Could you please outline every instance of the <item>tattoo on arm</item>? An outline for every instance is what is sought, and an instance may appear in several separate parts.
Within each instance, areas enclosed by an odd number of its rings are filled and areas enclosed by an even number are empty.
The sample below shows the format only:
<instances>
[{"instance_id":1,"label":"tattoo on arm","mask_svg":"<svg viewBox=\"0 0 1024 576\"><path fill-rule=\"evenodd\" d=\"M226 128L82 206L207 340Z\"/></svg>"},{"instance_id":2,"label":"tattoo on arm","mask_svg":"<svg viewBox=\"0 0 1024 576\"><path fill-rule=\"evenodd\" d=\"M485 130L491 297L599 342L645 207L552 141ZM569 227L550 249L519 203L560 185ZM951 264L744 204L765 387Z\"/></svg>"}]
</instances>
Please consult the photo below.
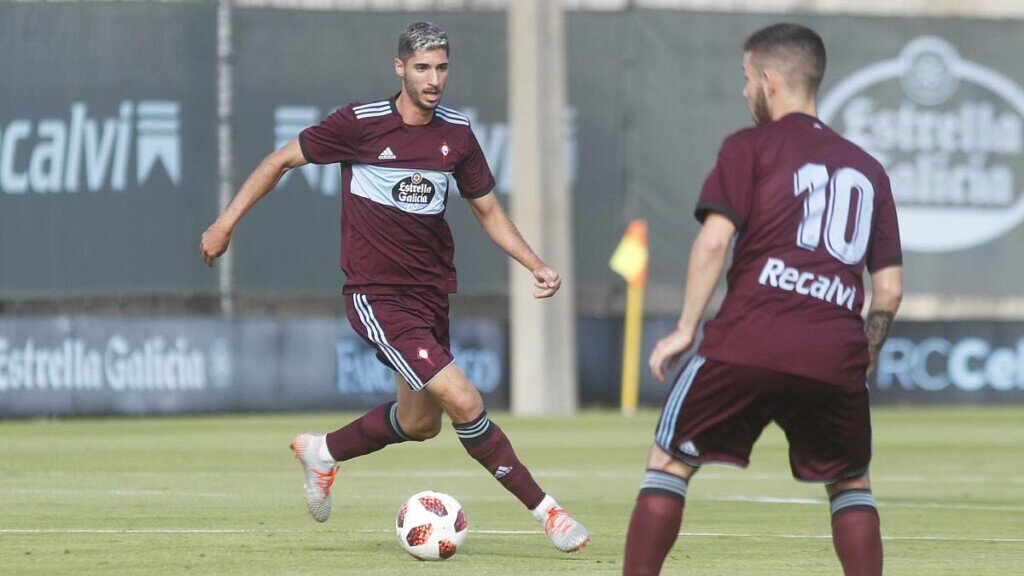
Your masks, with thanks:
<instances>
[{"instance_id":1,"label":"tattoo on arm","mask_svg":"<svg viewBox=\"0 0 1024 576\"><path fill-rule=\"evenodd\" d=\"M888 337L895 314L892 312L879 310L870 312L867 317L865 324L865 331L867 335L869 352L872 359L877 358L878 354Z\"/></svg>"}]
</instances>

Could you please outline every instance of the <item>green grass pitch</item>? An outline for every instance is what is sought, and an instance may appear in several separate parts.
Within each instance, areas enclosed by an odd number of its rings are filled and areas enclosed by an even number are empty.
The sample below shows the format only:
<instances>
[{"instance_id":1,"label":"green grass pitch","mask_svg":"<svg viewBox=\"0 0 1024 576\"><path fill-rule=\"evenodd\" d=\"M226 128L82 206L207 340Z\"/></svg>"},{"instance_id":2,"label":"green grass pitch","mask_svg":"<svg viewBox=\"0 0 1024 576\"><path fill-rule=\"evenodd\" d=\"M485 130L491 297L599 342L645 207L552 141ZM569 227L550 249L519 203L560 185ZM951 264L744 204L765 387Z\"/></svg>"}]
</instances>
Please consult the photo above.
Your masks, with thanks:
<instances>
[{"instance_id":1,"label":"green grass pitch","mask_svg":"<svg viewBox=\"0 0 1024 576\"><path fill-rule=\"evenodd\" d=\"M593 541L580 555L566 556L556 552L524 509L466 455L449 426L429 443L399 445L345 465L335 486L333 518L322 526L309 519L302 501L300 469L286 446L295 431L332 429L353 415L262 415L173 418L0 422L0 575L211 574L222 575L331 574L431 575L440 574L620 574L624 535L657 415L651 411L630 419L603 412L587 412L576 418L521 419L494 414L540 482L594 532ZM876 409L874 487L882 511L887 573L898 575L1019 575L1024 557L1024 409L917 409ZM821 486L796 483L789 476L783 434L772 426L761 439L748 471L709 466L692 481L682 535L666 563L665 574L720 575L812 575L841 573L830 546L828 512ZM421 563L403 553L393 532L394 513L406 497L427 488L455 495L468 511L471 532L465 546L447 563Z\"/></svg>"}]
</instances>

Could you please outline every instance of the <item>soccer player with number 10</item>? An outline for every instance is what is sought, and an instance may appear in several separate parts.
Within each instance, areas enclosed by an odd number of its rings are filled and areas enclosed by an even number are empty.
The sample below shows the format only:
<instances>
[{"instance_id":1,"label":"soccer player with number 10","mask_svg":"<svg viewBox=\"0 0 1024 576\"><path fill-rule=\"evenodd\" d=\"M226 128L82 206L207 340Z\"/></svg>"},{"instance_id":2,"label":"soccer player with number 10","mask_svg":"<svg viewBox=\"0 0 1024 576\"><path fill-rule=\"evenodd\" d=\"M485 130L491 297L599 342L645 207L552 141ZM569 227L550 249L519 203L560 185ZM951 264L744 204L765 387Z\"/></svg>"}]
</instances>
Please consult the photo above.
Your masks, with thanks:
<instances>
[{"instance_id":1,"label":"soccer player with number 10","mask_svg":"<svg viewBox=\"0 0 1024 576\"><path fill-rule=\"evenodd\" d=\"M743 93L756 125L727 137L697 202L696 216L703 225L690 254L682 313L676 330L659 341L648 362L655 377L663 381L666 369L692 346L699 322L722 274L734 236L733 260L727 275L728 291L718 315L706 325L702 346L679 374L660 419L627 536L624 575L657 575L679 532L689 482L703 464L720 463L746 467L753 443L772 420L779 424L789 441L791 471L798 480L823 483L830 499L833 544L846 575L881 575L882 553L879 518L867 475L872 449L868 391L865 382L886 337L902 297L902 256L895 208L888 177L880 163L817 119L815 97L825 70L825 46L816 32L796 24L777 24L756 32L744 44L743 66L746 82ZM873 292L865 329L860 314L864 301L863 268L870 272Z\"/></svg>"}]
</instances>

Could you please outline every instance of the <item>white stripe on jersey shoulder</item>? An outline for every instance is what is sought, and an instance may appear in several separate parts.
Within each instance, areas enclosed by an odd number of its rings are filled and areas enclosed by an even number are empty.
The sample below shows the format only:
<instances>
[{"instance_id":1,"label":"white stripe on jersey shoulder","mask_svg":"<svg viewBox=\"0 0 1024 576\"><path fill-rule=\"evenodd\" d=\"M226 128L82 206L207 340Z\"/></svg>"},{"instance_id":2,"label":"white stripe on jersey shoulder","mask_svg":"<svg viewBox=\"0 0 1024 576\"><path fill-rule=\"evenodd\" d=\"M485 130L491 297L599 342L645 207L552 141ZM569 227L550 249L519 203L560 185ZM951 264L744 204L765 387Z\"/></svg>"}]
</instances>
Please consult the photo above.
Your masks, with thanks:
<instances>
[{"instance_id":1,"label":"white stripe on jersey shoulder","mask_svg":"<svg viewBox=\"0 0 1024 576\"><path fill-rule=\"evenodd\" d=\"M467 122L469 121L469 117L454 109L443 106L437 106L436 109L438 111L443 112L447 115Z\"/></svg>"},{"instance_id":2,"label":"white stripe on jersey shoulder","mask_svg":"<svg viewBox=\"0 0 1024 576\"><path fill-rule=\"evenodd\" d=\"M385 100L385 101L354 107L353 110L354 114L357 119L363 119L387 115L391 113L391 106L390 101Z\"/></svg>"},{"instance_id":3,"label":"white stripe on jersey shoulder","mask_svg":"<svg viewBox=\"0 0 1024 576\"><path fill-rule=\"evenodd\" d=\"M390 108L382 110L356 114L356 119L364 119L382 116L385 116L391 114Z\"/></svg>"},{"instance_id":4,"label":"white stripe on jersey shoulder","mask_svg":"<svg viewBox=\"0 0 1024 576\"><path fill-rule=\"evenodd\" d=\"M353 106L353 111L357 112L372 108L379 108L382 106L390 106L390 100L383 100L381 101Z\"/></svg>"},{"instance_id":5,"label":"white stripe on jersey shoulder","mask_svg":"<svg viewBox=\"0 0 1024 576\"><path fill-rule=\"evenodd\" d=\"M461 114L439 106L435 110L435 114L440 118L450 123L459 125L470 126L469 118Z\"/></svg>"}]
</instances>

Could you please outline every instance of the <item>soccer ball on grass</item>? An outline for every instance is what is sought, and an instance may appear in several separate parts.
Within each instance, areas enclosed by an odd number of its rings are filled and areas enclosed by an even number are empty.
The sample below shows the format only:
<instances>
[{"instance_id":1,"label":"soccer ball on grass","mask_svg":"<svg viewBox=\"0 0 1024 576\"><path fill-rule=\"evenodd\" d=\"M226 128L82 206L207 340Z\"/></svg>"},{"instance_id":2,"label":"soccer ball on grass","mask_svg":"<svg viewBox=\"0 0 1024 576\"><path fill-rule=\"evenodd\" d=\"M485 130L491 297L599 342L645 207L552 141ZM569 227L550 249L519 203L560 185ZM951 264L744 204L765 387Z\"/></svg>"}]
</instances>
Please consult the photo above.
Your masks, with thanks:
<instances>
[{"instance_id":1,"label":"soccer ball on grass","mask_svg":"<svg viewBox=\"0 0 1024 576\"><path fill-rule=\"evenodd\" d=\"M464 511L458 501L446 494L432 491L425 491L416 494L407 499L400 508L396 520L396 530L399 541L407 553L420 560L444 560L451 557L464 542L468 533L468 522Z\"/></svg>"}]
</instances>

